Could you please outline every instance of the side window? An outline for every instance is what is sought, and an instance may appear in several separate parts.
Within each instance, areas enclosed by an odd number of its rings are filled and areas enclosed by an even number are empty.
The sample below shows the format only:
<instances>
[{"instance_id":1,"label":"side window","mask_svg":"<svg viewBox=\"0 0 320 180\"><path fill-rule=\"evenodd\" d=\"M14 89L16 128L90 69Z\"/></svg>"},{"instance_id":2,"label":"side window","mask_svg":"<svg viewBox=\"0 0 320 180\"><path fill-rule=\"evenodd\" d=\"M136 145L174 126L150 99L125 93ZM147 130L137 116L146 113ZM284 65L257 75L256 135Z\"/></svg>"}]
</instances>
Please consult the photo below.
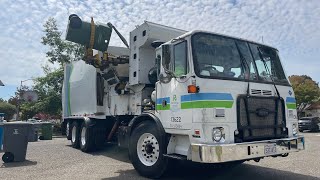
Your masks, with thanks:
<instances>
[{"instance_id":1,"label":"side window","mask_svg":"<svg viewBox=\"0 0 320 180\"><path fill-rule=\"evenodd\" d=\"M179 77L180 76L187 74L188 70L187 53L187 42L185 41L178 44L174 45L174 71L175 75Z\"/></svg>"}]
</instances>

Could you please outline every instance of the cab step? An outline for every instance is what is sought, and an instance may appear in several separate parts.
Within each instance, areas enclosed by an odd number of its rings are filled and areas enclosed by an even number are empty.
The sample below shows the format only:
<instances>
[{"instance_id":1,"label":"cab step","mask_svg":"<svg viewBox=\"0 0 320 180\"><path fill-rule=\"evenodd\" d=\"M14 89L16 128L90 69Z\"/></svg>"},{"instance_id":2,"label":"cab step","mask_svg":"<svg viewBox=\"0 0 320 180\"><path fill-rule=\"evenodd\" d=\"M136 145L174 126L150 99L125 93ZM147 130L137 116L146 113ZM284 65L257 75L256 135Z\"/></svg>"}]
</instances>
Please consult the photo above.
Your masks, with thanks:
<instances>
[{"instance_id":1,"label":"cab step","mask_svg":"<svg viewBox=\"0 0 320 180\"><path fill-rule=\"evenodd\" d=\"M187 157L183 155L175 154L165 154L162 156L166 157L179 160L187 160Z\"/></svg>"}]
</instances>

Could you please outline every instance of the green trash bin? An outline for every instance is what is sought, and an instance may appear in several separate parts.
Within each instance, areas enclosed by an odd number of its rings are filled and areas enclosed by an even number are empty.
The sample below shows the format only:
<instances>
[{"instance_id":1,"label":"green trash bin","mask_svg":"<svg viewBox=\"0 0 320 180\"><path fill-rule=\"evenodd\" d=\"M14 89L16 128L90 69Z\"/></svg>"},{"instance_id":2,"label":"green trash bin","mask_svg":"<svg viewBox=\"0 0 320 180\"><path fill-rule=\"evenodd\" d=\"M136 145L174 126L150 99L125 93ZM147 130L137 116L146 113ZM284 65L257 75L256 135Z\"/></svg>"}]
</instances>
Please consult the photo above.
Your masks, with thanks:
<instances>
[{"instance_id":1,"label":"green trash bin","mask_svg":"<svg viewBox=\"0 0 320 180\"><path fill-rule=\"evenodd\" d=\"M77 15L73 14L69 16L69 21L67 29L66 38L66 40L89 47L90 46L91 32L91 22L82 21ZM112 28L107 25L101 24L95 24L95 29L93 45L93 49L95 49L103 52L107 50L111 35L112 31Z\"/></svg>"},{"instance_id":2,"label":"green trash bin","mask_svg":"<svg viewBox=\"0 0 320 180\"><path fill-rule=\"evenodd\" d=\"M43 140L52 140L53 132L53 124L49 122L44 122L43 124L42 122L41 129L41 135L40 139Z\"/></svg>"}]
</instances>

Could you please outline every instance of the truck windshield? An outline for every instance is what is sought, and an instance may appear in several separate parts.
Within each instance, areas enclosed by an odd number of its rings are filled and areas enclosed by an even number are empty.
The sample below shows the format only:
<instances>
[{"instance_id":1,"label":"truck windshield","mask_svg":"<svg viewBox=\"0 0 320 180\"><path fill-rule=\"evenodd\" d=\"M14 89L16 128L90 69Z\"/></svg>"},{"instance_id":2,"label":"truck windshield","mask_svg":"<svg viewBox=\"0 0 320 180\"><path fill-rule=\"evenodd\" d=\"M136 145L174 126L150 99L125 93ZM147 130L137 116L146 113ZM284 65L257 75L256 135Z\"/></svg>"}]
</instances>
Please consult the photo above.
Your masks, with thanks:
<instances>
[{"instance_id":1,"label":"truck windshield","mask_svg":"<svg viewBox=\"0 0 320 180\"><path fill-rule=\"evenodd\" d=\"M277 50L273 48L244 41L218 35L206 33L197 33L192 36L192 47L195 70L196 75L202 78L215 78L219 79L242 80L248 79L252 81L272 82L272 78L277 83L289 85L281 65Z\"/></svg>"}]
</instances>

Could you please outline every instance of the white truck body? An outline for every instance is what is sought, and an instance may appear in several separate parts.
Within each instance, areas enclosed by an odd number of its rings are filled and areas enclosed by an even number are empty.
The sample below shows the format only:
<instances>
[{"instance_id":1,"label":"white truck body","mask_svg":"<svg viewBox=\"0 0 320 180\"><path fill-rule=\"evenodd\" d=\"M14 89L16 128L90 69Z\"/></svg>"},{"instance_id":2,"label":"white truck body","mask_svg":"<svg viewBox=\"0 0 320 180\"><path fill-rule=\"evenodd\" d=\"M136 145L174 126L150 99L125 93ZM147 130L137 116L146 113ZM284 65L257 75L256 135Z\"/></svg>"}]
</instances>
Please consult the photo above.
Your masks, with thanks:
<instances>
[{"instance_id":1,"label":"white truck body","mask_svg":"<svg viewBox=\"0 0 320 180\"><path fill-rule=\"evenodd\" d=\"M208 78L211 72L204 70L197 74L194 57L196 52L192 43L195 34L212 34L221 37L241 42L257 44L269 48L268 46L241 39L203 31L194 31L188 32L148 22L145 22L130 33L130 49L109 47L108 52L115 55L129 55L129 64L115 66L111 66L104 70L99 69L87 64L83 61L77 61L65 66L65 77L63 91L63 114L66 121L93 119L98 121L110 121L110 118L119 117L137 118L146 113L151 113L158 119L169 138L165 156L170 157L184 157L188 160L206 163L217 163L244 160L260 159L267 156L285 156L289 153L304 149L304 138L297 134L297 120L293 90L289 83L286 85L278 84L273 81L261 82L246 80L231 80L227 78ZM149 80L148 73L154 67L158 67L161 75L168 75L168 70L175 71L171 60L170 70L163 67L163 46L169 44L173 53L179 43L185 43L185 53L187 70L184 75L171 78L169 82L159 80L154 84ZM104 84L102 104L98 105L97 80L97 74L101 74ZM130 141L130 134L122 137L120 133L127 132L126 127L132 125L130 120L122 126L125 130L120 129L118 136L119 144ZM274 122L267 119L272 117L276 119L276 124L264 124L266 131L249 127L250 123ZM158 48L151 47L151 43L157 40L167 42ZM102 77L114 68L116 73L115 77L118 81L114 82L111 76ZM197 86L198 92L187 92L190 85ZM276 136L268 138L264 134L269 134L272 127ZM274 101L276 110L268 109L264 104L269 103L273 106ZM210 53L204 52L203 59L210 59ZM117 86L122 81L125 87L117 91ZM152 107L148 106L152 100L152 92L154 92L155 98ZM215 140L214 133L220 133L219 141ZM261 121L251 119L251 122L243 119L253 117ZM245 109L243 104L247 101L249 105ZM255 107L260 107L251 112L246 112ZM152 166L146 160L143 164ZM214 66L214 72L218 69ZM157 63L157 59L162 61ZM223 64L224 60L219 63Z\"/></svg>"}]
</instances>

